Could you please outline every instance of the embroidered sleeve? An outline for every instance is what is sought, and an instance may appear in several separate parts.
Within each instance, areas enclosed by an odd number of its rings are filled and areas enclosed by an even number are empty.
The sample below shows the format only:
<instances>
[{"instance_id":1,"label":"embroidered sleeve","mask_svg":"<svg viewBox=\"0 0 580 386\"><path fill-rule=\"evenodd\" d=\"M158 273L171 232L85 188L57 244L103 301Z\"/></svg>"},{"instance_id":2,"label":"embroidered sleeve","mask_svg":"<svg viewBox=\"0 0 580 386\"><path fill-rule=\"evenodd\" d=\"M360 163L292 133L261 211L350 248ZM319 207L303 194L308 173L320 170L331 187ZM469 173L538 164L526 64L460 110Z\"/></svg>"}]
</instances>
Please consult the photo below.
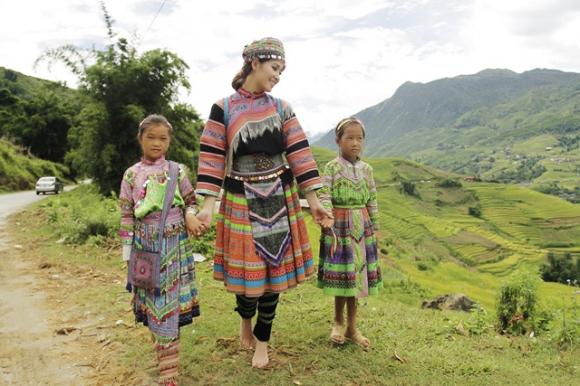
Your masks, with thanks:
<instances>
[{"instance_id":1,"label":"embroidered sleeve","mask_svg":"<svg viewBox=\"0 0 580 386\"><path fill-rule=\"evenodd\" d=\"M366 204L367 210L375 231L379 229L378 221L379 219L379 215L377 199L377 192L375 183L373 175L373 169L369 164L368 167L367 182L369 189L369 193L370 193L368 202Z\"/></svg>"},{"instance_id":2,"label":"embroidered sleeve","mask_svg":"<svg viewBox=\"0 0 580 386\"><path fill-rule=\"evenodd\" d=\"M226 130L224 124L224 113L222 108L217 103L212 106L210 116L204 128L200 141L199 163L196 189L198 194L207 195L218 196L224 179L226 154L227 145L226 138Z\"/></svg>"},{"instance_id":3,"label":"embroidered sleeve","mask_svg":"<svg viewBox=\"0 0 580 386\"><path fill-rule=\"evenodd\" d=\"M301 190L305 192L321 188L322 184L319 176L318 169L308 142L303 130L290 105L283 101L283 112L284 120L282 129L283 133L283 137L287 160Z\"/></svg>"},{"instance_id":4,"label":"embroidered sleeve","mask_svg":"<svg viewBox=\"0 0 580 386\"><path fill-rule=\"evenodd\" d=\"M184 165L180 164L178 183L179 191L184 201L186 207L195 207L196 201L195 192L191 183L188 176L188 170Z\"/></svg>"},{"instance_id":5,"label":"embroidered sleeve","mask_svg":"<svg viewBox=\"0 0 580 386\"><path fill-rule=\"evenodd\" d=\"M332 210L333 207L332 202L332 191L334 175L334 170L331 165L331 161L325 165L323 172L322 179L322 187L316 192L322 205L325 209Z\"/></svg>"},{"instance_id":6,"label":"embroidered sleeve","mask_svg":"<svg viewBox=\"0 0 580 386\"><path fill-rule=\"evenodd\" d=\"M123 245L132 245L133 241L134 227L134 208L133 191L135 172L130 168L125 171L122 179L119 197L119 201L121 216L119 233Z\"/></svg>"}]
</instances>

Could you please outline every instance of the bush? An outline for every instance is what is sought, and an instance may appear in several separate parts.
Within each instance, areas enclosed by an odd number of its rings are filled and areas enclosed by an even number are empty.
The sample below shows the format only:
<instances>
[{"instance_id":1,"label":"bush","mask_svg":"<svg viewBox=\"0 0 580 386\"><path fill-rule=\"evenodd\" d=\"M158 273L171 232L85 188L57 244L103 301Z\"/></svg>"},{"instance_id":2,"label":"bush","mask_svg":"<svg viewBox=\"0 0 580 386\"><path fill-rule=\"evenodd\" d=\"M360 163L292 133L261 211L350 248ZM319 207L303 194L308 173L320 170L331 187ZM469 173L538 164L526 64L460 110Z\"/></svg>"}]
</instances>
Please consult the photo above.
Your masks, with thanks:
<instances>
[{"instance_id":1,"label":"bush","mask_svg":"<svg viewBox=\"0 0 580 386\"><path fill-rule=\"evenodd\" d=\"M465 326L470 335L475 335L480 336L485 334L494 328L487 313L483 308L478 305L471 313L470 318L465 322Z\"/></svg>"},{"instance_id":2,"label":"bush","mask_svg":"<svg viewBox=\"0 0 580 386\"><path fill-rule=\"evenodd\" d=\"M454 179L448 178L436 184L436 186L446 188L461 188L462 186L461 182L458 181Z\"/></svg>"},{"instance_id":3,"label":"bush","mask_svg":"<svg viewBox=\"0 0 580 386\"><path fill-rule=\"evenodd\" d=\"M421 271L425 271L429 269L429 268L428 264L422 261L421 261L417 263L417 268Z\"/></svg>"},{"instance_id":4,"label":"bush","mask_svg":"<svg viewBox=\"0 0 580 386\"><path fill-rule=\"evenodd\" d=\"M84 244L90 237L99 236L103 239L109 239L116 238L118 233L120 215L117 200L113 198L106 198L99 194L95 185L83 185L70 192L66 193L47 201L41 205L54 232L66 243L75 244Z\"/></svg>"},{"instance_id":5,"label":"bush","mask_svg":"<svg viewBox=\"0 0 580 386\"><path fill-rule=\"evenodd\" d=\"M402 181L401 184L401 189L400 187L402 193L412 196L418 196L418 192L417 192L415 184L412 182L406 181Z\"/></svg>"},{"instance_id":6,"label":"bush","mask_svg":"<svg viewBox=\"0 0 580 386\"><path fill-rule=\"evenodd\" d=\"M478 207L469 207L468 210L468 214L474 217L481 217L481 209Z\"/></svg>"},{"instance_id":7,"label":"bush","mask_svg":"<svg viewBox=\"0 0 580 386\"><path fill-rule=\"evenodd\" d=\"M564 283L565 284L576 281L576 283L580 281L580 259L577 259L575 264L570 252L559 256L552 252L549 252L547 256L548 263L541 265L541 276L544 281Z\"/></svg>"},{"instance_id":8,"label":"bush","mask_svg":"<svg viewBox=\"0 0 580 386\"><path fill-rule=\"evenodd\" d=\"M512 276L509 282L503 284L498 295L497 306L497 314L498 330L504 333L515 335L526 334L533 331L536 331L538 326L535 324L540 321L535 320L537 312L537 301L538 303L537 288L539 279L529 273L522 273Z\"/></svg>"}]
</instances>

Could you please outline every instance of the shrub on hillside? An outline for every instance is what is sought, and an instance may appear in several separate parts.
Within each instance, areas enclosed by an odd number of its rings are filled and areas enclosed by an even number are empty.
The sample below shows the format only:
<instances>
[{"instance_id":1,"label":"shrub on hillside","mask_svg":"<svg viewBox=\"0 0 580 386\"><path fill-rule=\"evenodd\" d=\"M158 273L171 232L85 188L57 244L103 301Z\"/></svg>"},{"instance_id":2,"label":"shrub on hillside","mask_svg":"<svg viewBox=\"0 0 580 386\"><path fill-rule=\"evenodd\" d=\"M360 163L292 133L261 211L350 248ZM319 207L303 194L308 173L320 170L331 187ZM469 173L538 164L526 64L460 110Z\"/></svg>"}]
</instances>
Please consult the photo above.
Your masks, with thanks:
<instances>
[{"instance_id":1,"label":"shrub on hillside","mask_svg":"<svg viewBox=\"0 0 580 386\"><path fill-rule=\"evenodd\" d=\"M48 220L55 232L63 242L74 244L84 244L90 237L109 238L115 238L118 232L120 215L116 198L105 198L99 194L95 185L83 185L70 192L48 201L41 206L48 216Z\"/></svg>"},{"instance_id":2,"label":"shrub on hillside","mask_svg":"<svg viewBox=\"0 0 580 386\"><path fill-rule=\"evenodd\" d=\"M547 256L547 262L541 266L541 276L544 281L564 283L565 284L572 282L580 283L580 259L576 259L576 263L569 252L560 256L550 251Z\"/></svg>"},{"instance_id":3,"label":"shrub on hillside","mask_svg":"<svg viewBox=\"0 0 580 386\"><path fill-rule=\"evenodd\" d=\"M420 271L425 271L429 269L429 265L426 262L420 261L416 263L417 267Z\"/></svg>"},{"instance_id":4,"label":"shrub on hillside","mask_svg":"<svg viewBox=\"0 0 580 386\"><path fill-rule=\"evenodd\" d=\"M520 273L511 277L509 281L503 284L499 292L496 308L497 314L497 327L500 332L515 335L527 334L533 331L535 332L545 326L549 319L549 315L538 312L537 307L538 299L537 290L539 278L529 273Z\"/></svg>"},{"instance_id":5,"label":"shrub on hillside","mask_svg":"<svg viewBox=\"0 0 580 386\"><path fill-rule=\"evenodd\" d=\"M481 209L478 207L469 207L468 210L468 214L474 217L481 217Z\"/></svg>"},{"instance_id":6,"label":"shrub on hillside","mask_svg":"<svg viewBox=\"0 0 580 386\"><path fill-rule=\"evenodd\" d=\"M458 181L454 179L448 178L447 178L436 184L436 186L446 188L461 188L462 186L461 182Z\"/></svg>"},{"instance_id":7,"label":"shrub on hillside","mask_svg":"<svg viewBox=\"0 0 580 386\"><path fill-rule=\"evenodd\" d=\"M400 189L402 193L412 196L418 196L418 192L416 188L416 185L412 182L407 181L403 181L402 180Z\"/></svg>"}]
</instances>

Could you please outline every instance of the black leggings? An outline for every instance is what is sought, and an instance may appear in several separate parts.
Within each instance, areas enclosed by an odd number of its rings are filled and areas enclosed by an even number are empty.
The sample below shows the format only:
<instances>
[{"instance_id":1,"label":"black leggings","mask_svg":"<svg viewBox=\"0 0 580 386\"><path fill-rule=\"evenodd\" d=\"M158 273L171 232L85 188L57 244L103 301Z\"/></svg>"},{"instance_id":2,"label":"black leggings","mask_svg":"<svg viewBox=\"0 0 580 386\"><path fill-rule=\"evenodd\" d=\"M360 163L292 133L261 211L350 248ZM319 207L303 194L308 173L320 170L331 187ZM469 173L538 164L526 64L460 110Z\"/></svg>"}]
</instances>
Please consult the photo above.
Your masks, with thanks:
<instances>
[{"instance_id":1,"label":"black leggings","mask_svg":"<svg viewBox=\"0 0 580 386\"><path fill-rule=\"evenodd\" d=\"M259 297L247 297L243 295L236 295L236 301L237 305L236 310L243 319L251 319L256 313L256 308L258 311L258 315L256 324L253 331L254 334L259 341L265 342L269 341L271 333L272 326L279 297L279 293L273 293L269 292Z\"/></svg>"}]
</instances>

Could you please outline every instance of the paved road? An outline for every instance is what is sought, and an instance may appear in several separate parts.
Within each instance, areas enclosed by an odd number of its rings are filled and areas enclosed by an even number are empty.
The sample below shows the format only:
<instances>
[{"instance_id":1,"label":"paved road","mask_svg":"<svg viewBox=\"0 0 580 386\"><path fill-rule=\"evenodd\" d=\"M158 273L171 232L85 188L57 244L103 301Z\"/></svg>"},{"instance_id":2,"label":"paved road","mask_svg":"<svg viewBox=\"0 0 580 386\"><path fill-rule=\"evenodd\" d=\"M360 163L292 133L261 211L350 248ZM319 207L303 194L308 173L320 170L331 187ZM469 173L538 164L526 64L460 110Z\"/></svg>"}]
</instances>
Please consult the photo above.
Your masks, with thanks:
<instances>
[{"instance_id":1,"label":"paved road","mask_svg":"<svg viewBox=\"0 0 580 386\"><path fill-rule=\"evenodd\" d=\"M0 385L65 385L88 384L83 381L83 377L88 372L88 368L78 367L69 359L77 350L75 343L56 336L51 321L57 318L47 302L47 296L40 281L37 267L30 260L19 258L23 246L12 245L5 232L8 216L23 210L26 206L44 198L44 195L37 196L34 191L0 194Z\"/></svg>"},{"instance_id":2,"label":"paved road","mask_svg":"<svg viewBox=\"0 0 580 386\"><path fill-rule=\"evenodd\" d=\"M24 191L13 193L0 194L0 225L1 227L4 220L10 215L24 209L28 205L40 200L53 194L41 195L43 194L37 196L34 190L31 191ZM76 186L66 186L64 191L68 191L74 188Z\"/></svg>"}]
</instances>

